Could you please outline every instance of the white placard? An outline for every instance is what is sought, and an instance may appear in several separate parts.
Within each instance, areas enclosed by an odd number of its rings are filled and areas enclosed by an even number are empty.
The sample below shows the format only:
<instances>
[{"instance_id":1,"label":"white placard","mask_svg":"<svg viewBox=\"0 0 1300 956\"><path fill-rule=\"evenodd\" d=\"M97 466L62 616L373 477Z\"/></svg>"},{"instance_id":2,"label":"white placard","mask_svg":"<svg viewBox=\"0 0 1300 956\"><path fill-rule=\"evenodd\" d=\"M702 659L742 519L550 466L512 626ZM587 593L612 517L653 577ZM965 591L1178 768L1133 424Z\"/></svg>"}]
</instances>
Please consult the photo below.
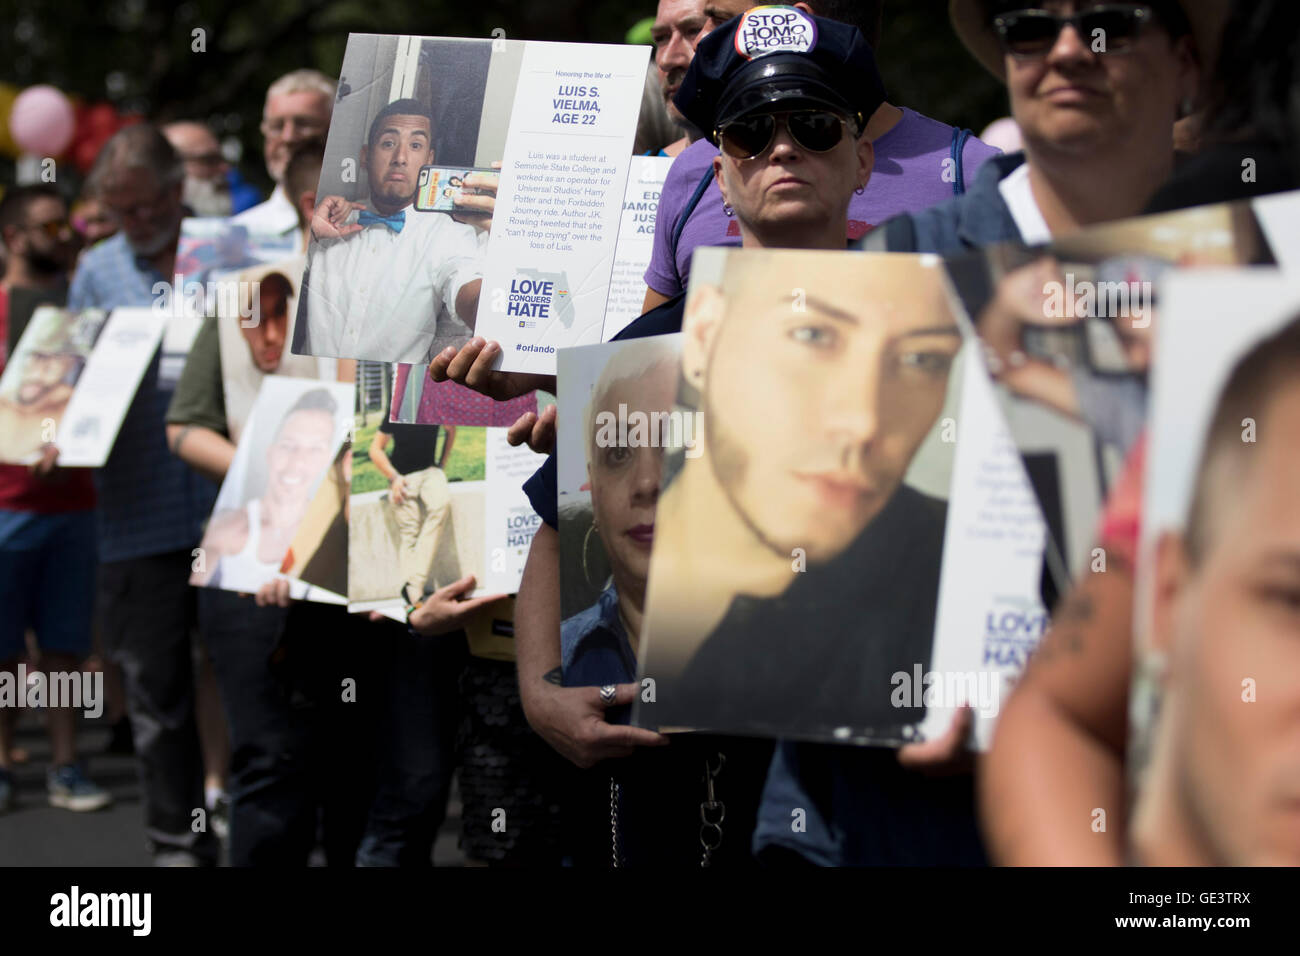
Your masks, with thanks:
<instances>
[{"instance_id":1,"label":"white placard","mask_svg":"<svg viewBox=\"0 0 1300 956\"><path fill-rule=\"evenodd\" d=\"M651 261L658 205L664 182L674 159L660 156L638 156L633 158L624 200L613 271L601 339L608 341L641 314L646 290L645 271Z\"/></svg>"},{"instance_id":2,"label":"white placard","mask_svg":"<svg viewBox=\"0 0 1300 956\"><path fill-rule=\"evenodd\" d=\"M556 348L600 342L640 101L644 88L644 49L624 46L528 43L525 47L507 141L492 234L489 240L476 333L501 342L503 370L554 373Z\"/></svg>"}]
</instances>

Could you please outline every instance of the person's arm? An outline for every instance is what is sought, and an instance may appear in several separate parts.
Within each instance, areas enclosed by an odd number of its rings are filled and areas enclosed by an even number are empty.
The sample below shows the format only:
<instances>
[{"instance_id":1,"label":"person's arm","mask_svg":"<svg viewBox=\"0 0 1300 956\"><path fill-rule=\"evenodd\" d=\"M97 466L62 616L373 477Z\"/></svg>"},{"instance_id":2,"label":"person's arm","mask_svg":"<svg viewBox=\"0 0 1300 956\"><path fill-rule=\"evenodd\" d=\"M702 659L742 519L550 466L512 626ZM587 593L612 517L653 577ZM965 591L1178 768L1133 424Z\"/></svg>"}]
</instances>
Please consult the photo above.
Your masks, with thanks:
<instances>
[{"instance_id":1,"label":"person's arm","mask_svg":"<svg viewBox=\"0 0 1300 956\"><path fill-rule=\"evenodd\" d=\"M473 332L476 326L477 314L482 279L474 279L461 286L456 293L455 305L457 315L464 324Z\"/></svg>"},{"instance_id":2,"label":"person's arm","mask_svg":"<svg viewBox=\"0 0 1300 956\"><path fill-rule=\"evenodd\" d=\"M454 443L456 432L456 426L452 425L442 425L444 432L444 441L441 453L437 462L437 466L440 470L443 469L450 455Z\"/></svg>"},{"instance_id":3,"label":"person's arm","mask_svg":"<svg viewBox=\"0 0 1300 956\"><path fill-rule=\"evenodd\" d=\"M219 484L223 482L235 455L235 445L227 438L216 431L201 425L169 423L166 427L167 442L171 452L200 474Z\"/></svg>"},{"instance_id":4,"label":"person's arm","mask_svg":"<svg viewBox=\"0 0 1300 956\"><path fill-rule=\"evenodd\" d=\"M646 294L645 295L641 312L644 314L670 300L671 296L666 296L647 286Z\"/></svg>"},{"instance_id":5,"label":"person's arm","mask_svg":"<svg viewBox=\"0 0 1300 956\"><path fill-rule=\"evenodd\" d=\"M393 479L397 477L397 473L385 451L391 438L388 433L377 430L369 447L368 455L371 461L386 479L391 483Z\"/></svg>"},{"instance_id":6,"label":"person's arm","mask_svg":"<svg viewBox=\"0 0 1300 956\"><path fill-rule=\"evenodd\" d=\"M509 596L505 594L493 594L472 598L464 597L476 587L476 581L473 575L469 575L439 589L425 599L421 605L410 612L408 622L410 629L423 636L436 636L446 634L463 628L470 618L486 607Z\"/></svg>"},{"instance_id":7,"label":"person's arm","mask_svg":"<svg viewBox=\"0 0 1300 956\"><path fill-rule=\"evenodd\" d=\"M605 719L605 707L631 704L640 688L636 683L618 685L615 700L607 705L601 700L599 687L563 688L561 684L559 554L559 535L550 525L542 524L533 538L516 602L515 629L516 656L521 703L530 725L554 749L580 767L589 767L603 759L631 755L635 746L662 746L668 738L645 729L609 724Z\"/></svg>"},{"instance_id":8,"label":"person's arm","mask_svg":"<svg viewBox=\"0 0 1300 956\"><path fill-rule=\"evenodd\" d=\"M390 441L390 435L381 430L376 432L369 447L368 455L371 461L385 478L389 482L391 502L395 505L401 505L405 497L405 484L404 477L397 472L385 451Z\"/></svg>"},{"instance_id":9,"label":"person's arm","mask_svg":"<svg viewBox=\"0 0 1300 956\"><path fill-rule=\"evenodd\" d=\"M1125 816L1124 758L1130 677L1134 583L1130 566L1111 553L1108 571L1088 573L1067 595L1024 676L1003 711L992 744L978 775L981 821L992 859L1001 865L1122 865Z\"/></svg>"}]
</instances>

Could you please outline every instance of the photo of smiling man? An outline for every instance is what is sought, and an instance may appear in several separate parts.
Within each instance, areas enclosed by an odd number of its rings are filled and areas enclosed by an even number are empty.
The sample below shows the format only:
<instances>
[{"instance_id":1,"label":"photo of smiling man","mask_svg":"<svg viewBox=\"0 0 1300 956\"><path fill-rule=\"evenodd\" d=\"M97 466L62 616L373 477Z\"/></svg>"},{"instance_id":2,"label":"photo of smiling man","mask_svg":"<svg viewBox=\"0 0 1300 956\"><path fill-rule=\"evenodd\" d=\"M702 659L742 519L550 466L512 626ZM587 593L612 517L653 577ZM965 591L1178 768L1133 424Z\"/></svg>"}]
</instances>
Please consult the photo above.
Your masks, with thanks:
<instances>
[{"instance_id":1,"label":"photo of smiling man","mask_svg":"<svg viewBox=\"0 0 1300 956\"><path fill-rule=\"evenodd\" d=\"M351 385L267 376L203 537L191 584L253 594L275 577L325 473L335 458L351 413Z\"/></svg>"},{"instance_id":2,"label":"photo of smiling man","mask_svg":"<svg viewBox=\"0 0 1300 956\"><path fill-rule=\"evenodd\" d=\"M681 401L703 411L701 447L667 461L650 571L642 677L655 679L655 701L639 703L638 724L821 739L904 742L924 715L924 706L894 706L890 675L930 662L953 445L939 440L951 371L962 343L937 260L926 257L863 258L834 252L717 251L697 258L695 276L705 276L713 256L722 259L721 281L693 281L685 316Z\"/></svg>"},{"instance_id":3,"label":"photo of smiling man","mask_svg":"<svg viewBox=\"0 0 1300 956\"><path fill-rule=\"evenodd\" d=\"M372 121L358 156L369 187L367 201L351 201L338 194L321 196L313 217L304 296L292 348L298 354L426 364L432 355L439 325L458 318L457 329L474 328L482 273L482 263L495 195L495 176L483 173L467 177L467 186L475 186L474 209L455 215L421 212L413 209L421 167L435 162L435 123L427 106L411 97L385 104Z\"/></svg>"}]
</instances>

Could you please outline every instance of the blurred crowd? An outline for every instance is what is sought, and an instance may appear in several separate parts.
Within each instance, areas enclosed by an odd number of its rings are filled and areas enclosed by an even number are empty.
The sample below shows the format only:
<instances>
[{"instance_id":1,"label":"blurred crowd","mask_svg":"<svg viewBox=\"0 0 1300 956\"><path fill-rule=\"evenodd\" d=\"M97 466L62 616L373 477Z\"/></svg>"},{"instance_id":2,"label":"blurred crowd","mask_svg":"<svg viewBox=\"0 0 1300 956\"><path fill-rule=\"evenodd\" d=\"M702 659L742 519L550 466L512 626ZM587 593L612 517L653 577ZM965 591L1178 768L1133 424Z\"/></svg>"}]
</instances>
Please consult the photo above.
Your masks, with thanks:
<instances>
[{"instance_id":1,"label":"blurred crowd","mask_svg":"<svg viewBox=\"0 0 1300 956\"><path fill-rule=\"evenodd\" d=\"M1183 781L1218 800L1209 808L1168 782L1167 827L1135 851L1125 829L1128 700L1133 678L1134 567L1144 446L1142 413L1126 435L1127 466L1097 534L1113 573L1085 576L1053 599L1051 628L1002 715L991 751L972 755L965 712L938 738L893 749L700 735L676 740L629 724L647 574L644 558L610 545L615 587L601 613L560 622L553 410L522 417L510 436L553 458L525 487L544 523L534 538L514 611L514 659L473 656L464 633L484 611L464 582L411 599L406 625L294 599L274 586L249 595L190 586L193 556L235 449L220 403L220 374L196 382L217 342L198 339L180 386L162 380L155 357L103 469L61 468L53 445L37 465L0 465L0 670L103 671L115 750L135 753L143 792L145 839L158 865L303 865L322 847L329 865L427 866L458 773L466 859L492 865L1019 865L1297 862L1295 841L1275 854L1254 838L1250 794L1221 792L1193 760ZM1039 245L1104 222L1300 187L1296 66L1300 8L1288 0L952 0L932 29L954 31L970 54L970 71L987 70L1006 86L1011 114L978 136L889 99L890 79L909 70L908 49L881 48L884 0L818 0L794 5L816 19L820 41L782 82L803 85L775 110L734 42L745 0L659 0L650 27L652 54L636 150L674 158L660 199L642 314L619 338L680 331L694 248L717 245L954 254L1010 239ZM39 305L108 309L152 306L156 282L172 282L182 218L213 215L308 244L336 86L323 67L291 70L267 88L261 128L269 197L233 176L214 133L200 120L126 126L102 147L79 196L46 184L7 185L1 203L0 366ZM111 802L79 744L76 711L47 707L49 803L79 813ZM436 356L427 373L505 402L555 380L492 370L500 347L479 339ZM16 711L0 707L0 814L15 805ZM285 348L283 327L268 321L244 336L261 372L275 373ZM632 496L651 524L661 484L656 470ZM778 203L772 185L796 174L810 188ZM1095 807L1116 808L1104 833L1088 825ZM408 470L386 461L375 461L392 486ZM791 807L806 810L807 828L791 830ZM338 691L348 679L360 690L352 701Z\"/></svg>"}]
</instances>

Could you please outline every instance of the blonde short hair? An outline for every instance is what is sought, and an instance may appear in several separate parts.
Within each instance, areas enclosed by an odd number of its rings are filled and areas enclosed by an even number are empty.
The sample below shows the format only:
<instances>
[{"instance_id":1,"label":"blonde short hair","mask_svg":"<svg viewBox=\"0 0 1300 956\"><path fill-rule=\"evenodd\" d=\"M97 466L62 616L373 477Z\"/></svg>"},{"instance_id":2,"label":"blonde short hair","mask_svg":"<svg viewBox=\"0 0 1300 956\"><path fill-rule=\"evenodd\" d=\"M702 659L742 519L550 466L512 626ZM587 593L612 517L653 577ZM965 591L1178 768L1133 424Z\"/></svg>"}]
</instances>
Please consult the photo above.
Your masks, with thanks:
<instances>
[{"instance_id":1,"label":"blonde short hair","mask_svg":"<svg viewBox=\"0 0 1300 956\"><path fill-rule=\"evenodd\" d=\"M584 409L585 438L584 443L588 465L592 463L595 444L596 416L607 394L619 383L630 380L638 380L660 365L669 364L675 369L679 367L681 359L679 339L665 341L663 337L652 337L628 342L607 361L592 389L590 398Z\"/></svg>"},{"instance_id":2,"label":"blonde short hair","mask_svg":"<svg viewBox=\"0 0 1300 956\"><path fill-rule=\"evenodd\" d=\"M290 71L276 80L268 87L266 98L268 102L273 97L302 92L316 92L326 97L332 106L337 87L335 81L318 70L307 68Z\"/></svg>"}]
</instances>

